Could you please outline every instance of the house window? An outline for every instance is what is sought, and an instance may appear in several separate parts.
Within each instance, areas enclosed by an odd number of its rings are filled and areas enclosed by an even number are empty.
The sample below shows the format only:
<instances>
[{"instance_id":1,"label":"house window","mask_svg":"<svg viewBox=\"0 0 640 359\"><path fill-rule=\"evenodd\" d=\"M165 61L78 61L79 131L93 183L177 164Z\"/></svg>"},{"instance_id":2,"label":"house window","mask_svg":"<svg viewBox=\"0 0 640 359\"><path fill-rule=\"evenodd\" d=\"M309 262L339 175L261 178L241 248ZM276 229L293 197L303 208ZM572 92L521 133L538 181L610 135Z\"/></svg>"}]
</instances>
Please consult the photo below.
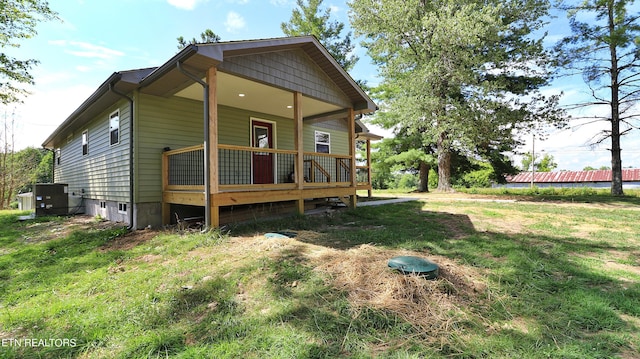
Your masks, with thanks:
<instances>
[{"instance_id":1,"label":"house window","mask_svg":"<svg viewBox=\"0 0 640 359\"><path fill-rule=\"evenodd\" d=\"M316 152L321 153L330 153L330 134L325 132L317 131L315 131L315 146Z\"/></svg>"},{"instance_id":2,"label":"house window","mask_svg":"<svg viewBox=\"0 0 640 359\"><path fill-rule=\"evenodd\" d=\"M114 145L119 143L120 138L119 137L120 122L119 121L119 111L116 111L109 116L109 125L110 141L110 145Z\"/></svg>"},{"instance_id":3,"label":"house window","mask_svg":"<svg viewBox=\"0 0 640 359\"><path fill-rule=\"evenodd\" d=\"M55 151L56 164L59 165L61 164L61 149L59 148L58 147Z\"/></svg>"},{"instance_id":4,"label":"house window","mask_svg":"<svg viewBox=\"0 0 640 359\"><path fill-rule=\"evenodd\" d=\"M127 212L127 204L125 203L118 203L118 213L122 214L126 214Z\"/></svg>"},{"instance_id":5,"label":"house window","mask_svg":"<svg viewBox=\"0 0 640 359\"><path fill-rule=\"evenodd\" d=\"M83 155L87 155L88 153L88 130L85 130L82 134L82 153Z\"/></svg>"}]
</instances>

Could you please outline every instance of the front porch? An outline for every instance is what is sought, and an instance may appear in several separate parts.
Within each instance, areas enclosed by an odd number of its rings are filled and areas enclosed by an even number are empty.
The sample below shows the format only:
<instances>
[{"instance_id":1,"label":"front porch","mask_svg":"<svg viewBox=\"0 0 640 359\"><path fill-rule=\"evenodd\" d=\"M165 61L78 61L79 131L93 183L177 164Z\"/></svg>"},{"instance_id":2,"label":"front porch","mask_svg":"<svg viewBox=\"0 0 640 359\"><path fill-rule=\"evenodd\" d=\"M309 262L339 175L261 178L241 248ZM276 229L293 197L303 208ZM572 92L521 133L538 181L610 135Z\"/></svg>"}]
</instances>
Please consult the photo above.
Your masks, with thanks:
<instances>
[{"instance_id":1,"label":"front porch","mask_svg":"<svg viewBox=\"0 0 640 359\"><path fill-rule=\"evenodd\" d=\"M209 195L210 211L210 226L220 226L220 207L291 201L297 201L297 213L304 213L305 200L319 198L339 198L355 208L357 190L368 190L371 196L370 138L361 138L366 147L362 158L357 160L355 154L349 155L333 154L218 144L215 159L211 161L213 168L209 171L210 193L205 192L205 144L167 151L162 154L163 224L170 223L172 214L170 208L174 204L205 207ZM268 158L268 169L259 163L264 158ZM265 179L264 172L269 173Z\"/></svg>"}]
</instances>

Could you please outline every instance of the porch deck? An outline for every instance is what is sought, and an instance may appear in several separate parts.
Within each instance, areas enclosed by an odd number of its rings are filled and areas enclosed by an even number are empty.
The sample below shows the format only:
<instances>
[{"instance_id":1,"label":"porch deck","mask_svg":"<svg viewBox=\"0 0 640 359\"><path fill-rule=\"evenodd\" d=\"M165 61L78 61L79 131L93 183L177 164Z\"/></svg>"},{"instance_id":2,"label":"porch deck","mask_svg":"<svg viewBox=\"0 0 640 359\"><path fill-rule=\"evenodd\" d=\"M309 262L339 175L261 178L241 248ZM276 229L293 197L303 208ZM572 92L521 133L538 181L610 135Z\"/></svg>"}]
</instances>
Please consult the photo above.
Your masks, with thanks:
<instances>
[{"instance_id":1,"label":"porch deck","mask_svg":"<svg viewBox=\"0 0 640 359\"><path fill-rule=\"evenodd\" d=\"M371 190L369 160L353 167L352 157L348 155L341 155L312 152L303 152L303 160L298 163L298 151L292 150L248 147L218 144L217 149L217 164L213 163L214 171L210 171L210 201L212 209L213 225L218 225L217 217L220 207L239 205L289 201L299 201L299 207L303 210L303 201L307 199L331 197L349 197L354 207L356 190ZM203 144L164 152L162 156L163 206L163 221L168 224L170 220L169 205L174 204L197 206L206 206L205 189L204 146ZM303 182L298 184L297 178L304 178ZM303 171L303 176L298 176L298 171Z\"/></svg>"}]
</instances>

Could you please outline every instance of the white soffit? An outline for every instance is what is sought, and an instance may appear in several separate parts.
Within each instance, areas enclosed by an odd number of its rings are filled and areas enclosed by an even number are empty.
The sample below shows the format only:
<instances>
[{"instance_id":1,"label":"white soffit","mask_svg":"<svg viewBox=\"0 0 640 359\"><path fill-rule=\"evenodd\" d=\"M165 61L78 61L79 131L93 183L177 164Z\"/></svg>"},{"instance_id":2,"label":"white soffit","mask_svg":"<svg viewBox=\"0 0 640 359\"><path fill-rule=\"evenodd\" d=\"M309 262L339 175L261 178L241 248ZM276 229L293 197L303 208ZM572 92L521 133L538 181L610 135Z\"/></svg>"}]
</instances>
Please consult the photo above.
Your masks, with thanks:
<instances>
[{"instance_id":1,"label":"white soffit","mask_svg":"<svg viewBox=\"0 0 640 359\"><path fill-rule=\"evenodd\" d=\"M257 112L265 113L287 118L293 118L293 108L294 96L292 92L273 87L218 71L217 76L217 88L218 104ZM303 117L313 116L324 113L328 113L340 110L341 107L307 97L303 96ZM195 83L176 93L176 96L203 101L203 87L199 84Z\"/></svg>"}]
</instances>

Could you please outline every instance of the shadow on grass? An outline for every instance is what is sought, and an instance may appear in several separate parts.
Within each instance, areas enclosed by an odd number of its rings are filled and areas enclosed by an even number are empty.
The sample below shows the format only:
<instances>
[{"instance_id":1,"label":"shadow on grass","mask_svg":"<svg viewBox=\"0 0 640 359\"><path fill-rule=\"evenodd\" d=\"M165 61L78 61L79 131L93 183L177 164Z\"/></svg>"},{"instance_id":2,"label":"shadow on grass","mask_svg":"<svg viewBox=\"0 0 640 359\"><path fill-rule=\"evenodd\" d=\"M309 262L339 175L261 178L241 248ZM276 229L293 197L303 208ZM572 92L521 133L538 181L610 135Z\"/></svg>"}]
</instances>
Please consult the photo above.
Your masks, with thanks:
<instances>
[{"instance_id":1,"label":"shadow on grass","mask_svg":"<svg viewBox=\"0 0 640 359\"><path fill-rule=\"evenodd\" d=\"M327 216L294 218L235 227L233 235L284 230L307 230L317 232L317 237L300 239L313 244L343 250L371 243L381 247L407 249L447 257L459 264L485 273L491 295L480 296L465 308L474 324L465 331L465 338L439 347L425 346L419 340L409 341L409 349L386 347L389 342L401 342L424 335L392 313L370 308L355 312L343 291L325 286L299 247L284 251L275 257L256 258L257 264L235 270L230 276L217 276L187 289L178 289L151 296L146 304L150 308L137 325L142 328L118 355L122 357L206 356L215 357L373 357L376 346L384 346L384 355L434 357L565 357L583 358L612 357L626 350L637 349L630 338L637 329L625 317L640 318L640 287L637 282L626 281L601 271L597 265L584 257L603 251L639 251L633 244L613 244L567 235L485 232L477 230L468 216L424 210L420 201L377 207L364 207ZM59 280L60 274L110 265L125 252L102 253L95 250L114 233L97 233L93 235L71 236L61 241L33 246L35 252L0 256L0 271L27 284L41 280ZM251 277L266 276L265 293L272 308L259 315L249 312L241 285ZM39 353L75 357L94 349L86 347L44 352ZM29 290L13 284L6 286L3 279L0 295L5 306L10 293ZM25 294L18 294L13 300L25 299ZM40 262L30 268L33 257Z\"/></svg>"},{"instance_id":2,"label":"shadow on grass","mask_svg":"<svg viewBox=\"0 0 640 359\"><path fill-rule=\"evenodd\" d=\"M262 228L253 229L265 231L315 229L320 235L298 240L345 251L363 244L372 244L393 249L400 248L444 256L454 260L462 266L475 267L487 273L487 282L493 293L493 299L482 298L476 303L470 303L470 311L474 312L478 326L478 330L467 334L474 339L461 348L452 348L440 355L453 355L460 353L473 357L516 355L551 357L610 357L624 351L637 349L638 337L630 334L638 330L636 324L640 315L640 284L604 271L601 264L590 257L595 253L610 251L627 252L639 251L637 245L609 243L601 240L592 240L570 235L557 235L552 232L522 233L505 233L476 230L468 216L423 210L420 201L377 207L365 207L344 212L319 224L313 219L299 223L265 223ZM308 298L300 297L295 318L313 318L319 310L305 304ZM334 311L321 322L343 323L342 313ZM309 331L308 320L297 320L293 322Z\"/></svg>"}]
</instances>

